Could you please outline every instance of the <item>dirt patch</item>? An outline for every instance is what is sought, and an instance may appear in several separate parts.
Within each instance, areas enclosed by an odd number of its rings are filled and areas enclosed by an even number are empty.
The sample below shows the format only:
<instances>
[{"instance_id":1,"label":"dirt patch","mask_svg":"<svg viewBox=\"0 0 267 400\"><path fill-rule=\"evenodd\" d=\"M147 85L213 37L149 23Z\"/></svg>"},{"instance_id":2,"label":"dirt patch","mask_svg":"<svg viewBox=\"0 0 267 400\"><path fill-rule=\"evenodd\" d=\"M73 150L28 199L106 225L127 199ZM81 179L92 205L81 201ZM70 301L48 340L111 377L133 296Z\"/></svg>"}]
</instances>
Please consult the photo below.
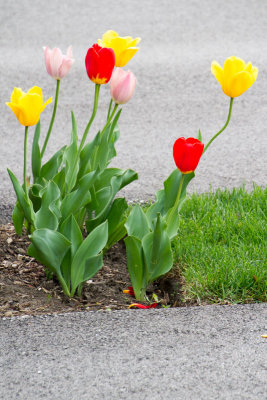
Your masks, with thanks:
<instances>
[{"instance_id":1,"label":"dirt patch","mask_svg":"<svg viewBox=\"0 0 267 400\"><path fill-rule=\"evenodd\" d=\"M124 241L119 242L108 251L104 258L103 266L96 276L84 285L82 296L70 299L62 292L61 288L55 279L48 280L45 271L45 267L27 255L27 249L30 243L26 235L20 236L16 234L12 224L0 225L0 316L31 315L79 311L127 309L130 304L136 302L134 298L122 291L130 286L130 280L128 275ZM148 289L148 295L156 294L162 306L173 306L171 307L190 305L180 302L181 295L182 281L177 269L156 283Z\"/></svg>"}]
</instances>

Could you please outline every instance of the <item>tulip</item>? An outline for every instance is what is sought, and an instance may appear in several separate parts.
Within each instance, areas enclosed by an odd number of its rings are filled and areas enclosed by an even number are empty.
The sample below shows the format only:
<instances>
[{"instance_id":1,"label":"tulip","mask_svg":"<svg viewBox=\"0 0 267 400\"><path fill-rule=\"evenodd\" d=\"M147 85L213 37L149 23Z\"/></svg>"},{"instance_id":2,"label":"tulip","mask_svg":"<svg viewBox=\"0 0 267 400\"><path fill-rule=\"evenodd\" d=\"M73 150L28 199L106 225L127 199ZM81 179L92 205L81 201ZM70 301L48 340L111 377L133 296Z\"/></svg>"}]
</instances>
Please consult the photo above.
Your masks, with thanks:
<instances>
[{"instance_id":1,"label":"tulip","mask_svg":"<svg viewBox=\"0 0 267 400\"><path fill-rule=\"evenodd\" d=\"M131 71L126 72L121 68L116 68L113 72L110 82L110 93L112 98L116 104L124 104L129 101L133 94L136 84L136 79L134 75Z\"/></svg>"},{"instance_id":2,"label":"tulip","mask_svg":"<svg viewBox=\"0 0 267 400\"><path fill-rule=\"evenodd\" d=\"M197 139L190 137L192 138L185 139L183 136L175 141L173 148L173 155L175 163L178 169L184 174L188 174L194 171L198 165L199 161L204 149L204 144Z\"/></svg>"},{"instance_id":3,"label":"tulip","mask_svg":"<svg viewBox=\"0 0 267 400\"><path fill-rule=\"evenodd\" d=\"M222 87L223 92L228 96L232 98L239 96L252 86L256 79L258 74L258 68L252 66L250 61L247 65L242 59L232 56L225 60L223 69L216 61L212 61L211 67L211 71Z\"/></svg>"},{"instance_id":4,"label":"tulip","mask_svg":"<svg viewBox=\"0 0 267 400\"><path fill-rule=\"evenodd\" d=\"M88 49L85 60L85 64L87 73L90 80L97 84L104 84L108 83L111 77L114 68L115 62L115 55L113 49L102 48L97 43Z\"/></svg>"},{"instance_id":5,"label":"tulip","mask_svg":"<svg viewBox=\"0 0 267 400\"><path fill-rule=\"evenodd\" d=\"M68 73L71 67L74 62L72 48L72 46L69 46L67 50L67 54L65 55L64 56L59 48L54 48L51 50L47 45L45 48L44 46L45 58L45 63L48 74L52 76L55 79L59 80L65 77Z\"/></svg>"},{"instance_id":6,"label":"tulip","mask_svg":"<svg viewBox=\"0 0 267 400\"><path fill-rule=\"evenodd\" d=\"M48 99L44 104L43 101L42 88L35 86L25 93L19 88L14 88L13 92L11 96L11 101L6 103L11 109L16 116L21 125L26 126L32 126L37 124L40 118L40 115L47 105L52 102L52 97Z\"/></svg>"},{"instance_id":7,"label":"tulip","mask_svg":"<svg viewBox=\"0 0 267 400\"><path fill-rule=\"evenodd\" d=\"M120 37L115 31L109 30L102 37L102 39L98 39L98 44L103 47L110 48L114 50L116 59L115 64L116 67L122 67L126 65L136 53L140 49L136 45L140 42L141 38L137 38L133 39L133 38L129 36L125 37Z\"/></svg>"}]
</instances>

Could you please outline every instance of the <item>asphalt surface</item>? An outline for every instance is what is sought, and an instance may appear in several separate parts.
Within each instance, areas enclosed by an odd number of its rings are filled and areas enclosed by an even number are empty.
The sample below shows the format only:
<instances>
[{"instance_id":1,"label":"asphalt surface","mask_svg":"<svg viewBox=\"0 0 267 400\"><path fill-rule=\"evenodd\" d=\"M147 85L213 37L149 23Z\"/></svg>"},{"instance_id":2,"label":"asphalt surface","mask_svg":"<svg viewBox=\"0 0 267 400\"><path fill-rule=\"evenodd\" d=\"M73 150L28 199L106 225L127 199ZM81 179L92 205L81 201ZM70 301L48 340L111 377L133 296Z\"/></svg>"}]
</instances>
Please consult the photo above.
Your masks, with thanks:
<instances>
[{"instance_id":1,"label":"asphalt surface","mask_svg":"<svg viewBox=\"0 0 267 400\"><path fill-rule=\"evenodd\" d=\"M202 400L265 400L267 391L267 368L266 351L267 341L260 336L267 330L267 306L255 304L248 306L213 306L141 312L137 310L131 312L127 311L78 313L61 315L5 319L0 320L1 335L0 344L2 371L0 377L0 398L6 400L18 399L27 400L45 399L50 400L68 399L79 400L97 399L105 400L118 399L145 400L149 399Z\"/></svg>"},{"instance_id":2,"label":"asphalt surface","mask_svg":"<svg viewBox=\"0 0 267 400\"><path fill-rule=\"evenodd\" d=\"M238 187L244 183L251 190L254 182L259 185L266 185L267 69L267 2L261 0L230 2L215 0L196 1L191 0L93 1L48 0L44 2L24 0L17 2L0 0L0 83L1 93L0 116L0 223L8 222L15 198L6 170L8 166L22 181L23 149L23 129L6 105L14 86L20 87L26 90L35 85L42 87L45 99L54 95L55 83L46 73L42 46L59 47L63 50L72 44L76 61L69 75L62 81L57 115L52 136L46 153L46 159L68 140L71 127L70 111L75 111L80 138L91 113L94 87L85 73L84 58L87 50L107 29L114 29L121 35L141 36L140 51L128 65L137 77L138 83L134 97L124 108L120 122L121 138L117 146L118 156L113 165L123 168L134 168L139 174L139 181L130 185L123 193L130 200L150 200L174 167L172 156L172 145L179 136L195 136L200 127L206 143L223 125L227 117L229 101L210 72L211 61L215 59L222 64L227 56L236 55L259 67L259 76L253 87L234 102L233 115L229 127L212 145L202 158L189 191L207 192L211 189ZM242 399L261 400L266 398L266 339L260 338L267 330L266 305L245 305L247 306L191 308L187 309L78 314L43 317L2 319L0 333L1 347L0 398L5 400L18 399L147 399L184 399L189 400ZM108 103L108 87L102 87L99 112L92 128L91 136L102 126ZM52 106L41 115L43 138L48 127Z\"/></svg>"}]
</instances>

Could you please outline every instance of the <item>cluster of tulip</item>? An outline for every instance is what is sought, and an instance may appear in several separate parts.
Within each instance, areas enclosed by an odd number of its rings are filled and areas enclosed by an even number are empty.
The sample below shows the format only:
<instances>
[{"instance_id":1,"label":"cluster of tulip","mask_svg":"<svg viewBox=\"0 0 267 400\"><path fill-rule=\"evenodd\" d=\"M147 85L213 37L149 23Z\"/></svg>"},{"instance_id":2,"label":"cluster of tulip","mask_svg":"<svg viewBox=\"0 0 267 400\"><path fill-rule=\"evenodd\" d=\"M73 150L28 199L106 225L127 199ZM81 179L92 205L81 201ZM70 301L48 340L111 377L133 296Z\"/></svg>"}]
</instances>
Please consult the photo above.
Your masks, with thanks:
<instances>
[{"instance_id":1,"label":"cluster of tulip","mask_svg":"<svg viewBox=\"0 0 267 400\"><path fill-rule=\"evenodd\" d=\"M34 85L26 94L19 88L15 88L8 105L25 128L24 151L24 181L22 186L14 174L8 169L17 197L12 217L17 234L21 234L23 226L27 229L31 243L27 252L46 266L58 279L66 296L73 296L76 292L80 295L84 282L93 277L102 266L104 252L119 240L125 237L128 267L132 285L130 292L137 300L146 301L146 289L149 284L170 270L173 264L171 241L178 234L179 211L186 194L186 188L195 175L194 172L202 155L214 140L227 126L231 117L233 99L239 96L253 84L257 77L258 69L236 57L226 59L223 69L215 60L210 68L221 85L224 93L231 98L227 121L221 130L204 146L199 130L197 138L178 138L173 147L174 161L177 167L164 183L164 188L156 193L156 201L145 211L137 204L128 214L128 206L125 198L114 198L120 189L137 179L137 173L129 169L107 168L111 160L116 155L115 144L119 137L118 121L121 113L119 106L129 101L135 89L136 79L133 73L122 69L138 51L139 38L121 37L114 31L108 31L88 51L85 58L86 71L91 81L95 83L94 104L92 113L79 145L75 118L72 112L72 128L70 145L61 147L44 165L42 161L51 133L56 114L61 79L67 75L74 61L70 45L65 56L58 48L44 47L46 70L56 81L56 91L53 111L49 127L41 150L39 144L41 130L40 115L53 98L43 103L42 89ZM105 125L95 136L91 142L85 143L97 111L100 87L110 81L110 92L111 98ZM28 127L36 125L32 148L32 183L26 174L27 156L27 141ZM83 230L86 226L87 235L84 240ZM154 303L147 307L155 307Z\"/></svg>"}]
</instances>

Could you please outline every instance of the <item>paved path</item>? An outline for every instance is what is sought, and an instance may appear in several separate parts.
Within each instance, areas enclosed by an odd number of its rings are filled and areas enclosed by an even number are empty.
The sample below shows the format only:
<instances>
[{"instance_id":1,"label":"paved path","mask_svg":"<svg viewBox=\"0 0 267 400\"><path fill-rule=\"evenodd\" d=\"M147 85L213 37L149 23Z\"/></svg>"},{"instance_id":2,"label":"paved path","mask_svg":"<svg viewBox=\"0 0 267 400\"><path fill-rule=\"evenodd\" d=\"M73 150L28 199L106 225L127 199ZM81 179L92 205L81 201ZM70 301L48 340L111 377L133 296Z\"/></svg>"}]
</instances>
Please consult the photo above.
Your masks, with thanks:
<instances>
[{"instance_id":1,"label":"paved path","mask_svg":"<svg viewBox=\"0 0 267 400\"><path fill-rule=\"evenodd\" d=\"M41 399L52 400L70 399L75 400L151 400L265 400L267 391L267 340L260 337L267 329L267 306L254 304L249 306L213 306L141 312L137 310L131 312L127 311L78 313L61 315L5 319L0 322L1 335L0 344L2 370L0 376L0 398L4 400L37 400Z\"/></svg>"},{"instance_id":2,"label":"paved path","mask_svg":"<svg viewBox=\"0 0 267 400\"><path fill-rule=\"evenodd\" d=\"M200 127L206 143L224 123L228 110L228 100L210 72L210 63L214 59L221 63L230 55L237 55L259 67L259 78L250 90L235 101L230 127L210 148L201 161L195 181L189 190L208 191L210 187L236 187L245 182L249 189L253 184L266 185L267 69L267 3L261 0L228 2L216 0L171 0L113 1L59 0L9 2L0 0L0 68L1 103L0 108L0 171L1 175L0 212L0 223L9 219L14 196L6 171L7 166L22 178L23 148L23 130L3 102L8 101L14 85L27 89L36 84L43 88L45 99L54 94L55 83L45 72L42 45L65 47L72 43L76 61L69 76L62 81L58 112L47 156L51 155L69 137L71 108L76 114L80 138L92 108L93 88L85 73L84 60L87 49L108 29L115 29L122 35L142 36L141 50L128 65L138 78L135 96L125 108L120 121L121 137L118 147L118 157L114 165L138 170L140 179L124 191L128 199L150 199L174 167L172 156L172 144L178 136L194 136ZM110 314L96 313L0 320L0 334L2 359L0 378L0 399L28 399L127 399L262 400L266 394L266 341L259 336L267 330L266 305L231 306L167 310L114 312ZM108 100L108 87L103 87L99 115L94 124L94 131L101 127ZM47 110L42 117L43 133L47 129L50 114Z\"/></svg>"}]
</instances>

